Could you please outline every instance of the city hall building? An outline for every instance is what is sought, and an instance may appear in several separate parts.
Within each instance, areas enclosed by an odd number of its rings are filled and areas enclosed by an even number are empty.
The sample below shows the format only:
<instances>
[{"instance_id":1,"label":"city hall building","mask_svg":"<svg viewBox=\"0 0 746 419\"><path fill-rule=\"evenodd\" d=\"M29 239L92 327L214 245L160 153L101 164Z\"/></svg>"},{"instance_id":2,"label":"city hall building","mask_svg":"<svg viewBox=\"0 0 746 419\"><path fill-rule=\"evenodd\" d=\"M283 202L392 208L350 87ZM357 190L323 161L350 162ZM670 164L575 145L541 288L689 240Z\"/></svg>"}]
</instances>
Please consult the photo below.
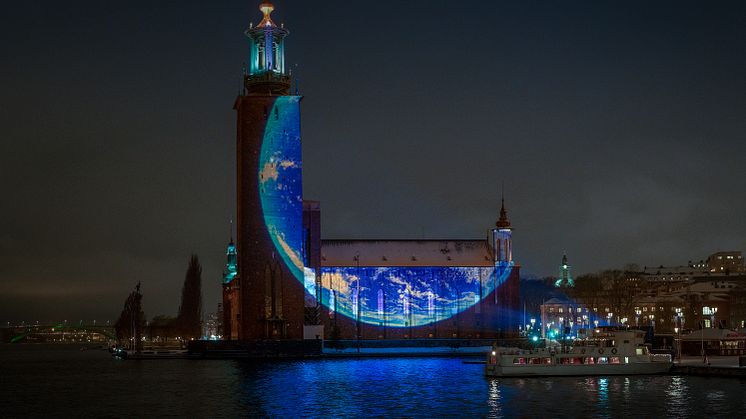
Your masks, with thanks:
<instances>
[{"instance_id":1,"label":"city hall building","mask_svg":"<svg viewBox=\"0 0 746 419\"><path fill-rule=\"evenodd\" d=\"M278 26L271 20L272 4L266 1L259 6L264 18L246 31L250 45L243 91L233 104L237 114L237 237L228 244L228 259L223 279L223 338L235 340L325 338L330 339L485 338L514 334L518 332L519 266L513 259L512 228L503 202L495 227L488 229L486 238L464 240L321 240L321 203L303 199L300 124L301 96L291 94L291 78L285 67L284 42L289 32L283 25Z\"/></svg>"}]
</instances>

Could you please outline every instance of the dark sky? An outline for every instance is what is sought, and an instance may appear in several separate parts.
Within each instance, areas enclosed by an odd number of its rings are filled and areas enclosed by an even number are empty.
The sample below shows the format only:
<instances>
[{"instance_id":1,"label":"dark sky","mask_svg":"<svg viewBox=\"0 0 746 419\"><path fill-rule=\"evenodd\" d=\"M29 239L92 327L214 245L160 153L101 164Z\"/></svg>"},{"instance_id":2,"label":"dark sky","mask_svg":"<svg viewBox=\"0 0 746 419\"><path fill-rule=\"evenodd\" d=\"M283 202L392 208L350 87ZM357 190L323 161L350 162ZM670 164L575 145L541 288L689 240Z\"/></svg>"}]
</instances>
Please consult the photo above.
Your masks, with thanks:
<instances>
[{"instance_id":1,"label":"dark sky","mask_svg":"<svg viewBox=\"0 0 746 419\"><path fill-rule=\"evenodd\" d=\"M746 250L746 2L612 1L472 1L276 1L273 18L290 29L286 52L303 93L304 196L322 201L325 238L481 238L496 220L503 181L510 218L515 226L515 253L524 274L553 275L565 249L577 274L630 263L649 265L686 263L718 250ZM0 80L2 139L0 143L0 321L60 319L115 319L131 287L142 280L147 315L175 314L189 255L194 251L202 259L205 309L214 312L219 300L224 250L235 205L235 116L232 107L249 47L242 30L260 18L257 1L29 2L7 4L0 19Z\"/></svg>"}]
</instances>

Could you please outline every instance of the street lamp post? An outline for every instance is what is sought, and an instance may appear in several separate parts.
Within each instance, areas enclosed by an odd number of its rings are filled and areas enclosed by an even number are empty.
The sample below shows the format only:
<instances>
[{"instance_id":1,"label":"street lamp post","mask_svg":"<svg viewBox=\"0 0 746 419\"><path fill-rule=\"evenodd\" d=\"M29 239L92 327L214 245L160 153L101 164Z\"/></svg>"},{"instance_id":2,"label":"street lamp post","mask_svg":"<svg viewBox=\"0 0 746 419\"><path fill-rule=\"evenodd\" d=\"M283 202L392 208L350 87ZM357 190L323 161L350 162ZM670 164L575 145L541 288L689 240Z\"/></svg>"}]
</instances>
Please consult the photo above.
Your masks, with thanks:
<instances>
[{"instance_id":1,"label":"street lamp post","mask_svg":"<svg viewBox=\"0 0 746 419\"><path fill-rule=\"evenodd\" d=\"M678 307L675 308L676 316L676 320L678 324L678 327L675 327L674 330L678 337L677 353L678 353L679 362L681 362L682 345L681 336L681 332L683 328L683 324L681 315L682 309Z\"/></svg>"},{"instance_id":2,"label":"street lamp post","mask_svg":"<svg viewBox=\"0 0 746 419\"><path fill-rule=\"evenodd\" d=\"M715 328L715 316L718 309L716 308L718 307L712 307L711 310L711 327L714 328Z\"/></svg>"},{"instance_id":3,"label":"street lamp post","mask_svg":"<svg viewBox=\"0 0 746 419\"><path fill-rule=\"evenodd\" d=\"M635 309L636 324L636 328L639 328L639 319L641 314L641 310L638 308Z\"/></svg>"}]
</instances>

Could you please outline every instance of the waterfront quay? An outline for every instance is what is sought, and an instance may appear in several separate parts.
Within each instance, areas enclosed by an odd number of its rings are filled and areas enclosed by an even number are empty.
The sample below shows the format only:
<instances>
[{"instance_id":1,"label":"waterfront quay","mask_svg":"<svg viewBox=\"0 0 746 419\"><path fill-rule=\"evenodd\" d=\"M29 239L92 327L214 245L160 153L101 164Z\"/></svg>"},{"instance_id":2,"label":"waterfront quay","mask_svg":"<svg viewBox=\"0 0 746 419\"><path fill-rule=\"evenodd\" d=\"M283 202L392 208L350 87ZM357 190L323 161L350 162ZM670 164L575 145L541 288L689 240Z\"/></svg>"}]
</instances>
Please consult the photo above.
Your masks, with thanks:
<instances>
[{"instance_id":1,"label":"waterfront quay","mask_svg":"<svg viewBox=\"0 0 746 419\"><path fill-rule=\"evenodd\" d=\"M680 360L676 360L671 370L671 375L689 375L704 376L733 377L742 377L746 378L746 366L741 366L741 359L746 357L732 356L708 356L706 362L700 357L685 357Z\"/></svg>"}]
</instances>

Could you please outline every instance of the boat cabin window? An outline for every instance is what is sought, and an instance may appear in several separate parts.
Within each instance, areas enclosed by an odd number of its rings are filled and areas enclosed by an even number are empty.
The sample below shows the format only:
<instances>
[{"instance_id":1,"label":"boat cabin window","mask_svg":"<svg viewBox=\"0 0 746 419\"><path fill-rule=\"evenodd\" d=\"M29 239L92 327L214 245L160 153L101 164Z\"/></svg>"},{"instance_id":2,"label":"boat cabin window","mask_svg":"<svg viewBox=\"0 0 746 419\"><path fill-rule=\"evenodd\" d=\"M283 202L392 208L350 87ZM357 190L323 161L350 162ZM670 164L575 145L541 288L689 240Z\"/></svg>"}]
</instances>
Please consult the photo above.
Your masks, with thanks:
<instances>
[{"instance_id":1,"label":"boat cabin window","mask_svg":"<svg viewBox=\"0 0 746 419\"><path fill-rule=\"evenodd\" d=\"M628 364L629 362L629 358L625 356L624 358L625 364Z\"/></svg>"},{"instance_id":2,"label":"boat cabin window","mask_svg":"<svg viewBox=\"0 0 746 419\"><path fill-rule=\"evenodd\" d=\"M624 343L627 344L629 343L629 340L624 340Z\"/></svg>"},{"instance_id":3,"label":"boat cabin window","mask_svg":"<svg viewBox=\"0 0 746 419\"><path fill-rule=\"evenodd\" d=\"M513 364L525 364L525 358L521 357L517 357L513 359Z\"/></svg>"},{"instance_id":4,"label":"boat cabin window","mask_svg":"<svg viewBox=\"0 0 746 419\"><path fill-rule=\"evenodd\" d=\"M545 357L543 358L542 359L542 363L545 364L551 364L552 362L551 363L551 358L549 357Z\"/></svg>"},{"instance_id":5,"label":"boat cabin window","mask_svg":"<svg viewBox=\"0 0 746 419\"><path fill-rule=\"evenodd\" d=\"M609 363L612 364L620 364L620 357L616 356L613 356L609 358Z\"/></svg>"},{"instance_id":6,"label":"boat cabin window","mask_svg":"<svg viewBox=\"0 0 746 419\"><path fill-rule=\"evenodd\" d=\"M648 353L646 347L637 347L636 350L636 355L645 355Z\"/></svg>"},{"instance_id":7,"label":"boat cabin window","mask_svg":"<svg viewBox=\"0 0 746 419\"><path fill-rule=\"evenodd\" d=\"M594 359L593 357L587 357L585 358L584 359L584 363L587 364L595 364Z\"/></svg>"},{"instance_id":8,"label":"boat cabin window","mask_svg":"<svg viewBox=\"0 0 746 419\"><path fill-rule=\"evenodd\" d=\"M598 357L596 363L599 364L608 364L608 358L606 357Z\"/></svg>"},{"instance_id":9,"label":"boat cabin window","mask_svg":"<svg viewBox=\"0 0 746 419\"><path fill-rule=\"evenodd\" d=\"M540 364L542 359L537 357L532 357L534 358L528 358L530 364Z\"/></svg>"}]
</instances>

